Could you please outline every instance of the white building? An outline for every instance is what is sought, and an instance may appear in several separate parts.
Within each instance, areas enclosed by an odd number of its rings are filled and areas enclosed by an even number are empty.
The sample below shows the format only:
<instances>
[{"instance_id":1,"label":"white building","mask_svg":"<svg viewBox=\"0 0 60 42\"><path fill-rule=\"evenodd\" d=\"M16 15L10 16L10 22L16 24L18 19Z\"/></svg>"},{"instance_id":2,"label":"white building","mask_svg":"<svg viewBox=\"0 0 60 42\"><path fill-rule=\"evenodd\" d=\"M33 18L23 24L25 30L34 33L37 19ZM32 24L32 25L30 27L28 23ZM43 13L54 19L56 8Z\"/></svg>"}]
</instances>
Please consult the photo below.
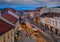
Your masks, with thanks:
<instances>
[{"instance_id":1,"label":"white building","mask_svg":"<svg viewBox=\"0 0 60 42\"><path fill-rule=\"evenodd\" d=\"M40 14L42 14L50 12L53 13L51 12L56 13L60 13L60 8L53 8L43 7L40 12Z\"/></svg>"},{"instance_id":2,"label":"white building","mask_svg":"<svg viewBox=\"0 0 60 42\"><path fill-rule=\"evenodd\" d=\"M45 7L43 7L40 12L40 14L42 14L50 12L49 8Z\"/></svg>"},{"instance_id":3,"label":"white building","mask_svg":"<svg viewBox=\"0 0 60 42\"><path fill-rule=\"evenodd\" d=\"M60 8L49 8L50 10L51 11L49 12L60 13Z\"/></svg>"},{"instance_id":4,"label":"white building","mask_svg":"<svg viewBox=\"0 0 60 42\"><path fill-rule=\"evenodd\" d=\"M60 14L56 13L58 14L54 13L55 14L51 13L53 14L49 14L43 18L39 18L42 20L40 22L44 23L44 24L46 27L47 28L54 32L55 34L60 35ZM49 17L50 16L52 17Z\"/></svg>"},{"instance_id":5,"label":"white building","mask_svg":"<svg viewBox=\"0 0 60 42\"><path fill-rule=\"evenodd\" d=\"M34 10L24 10L23 13L25 17L26 18L32 17L30 18L34 17Z\"/></svg>"}]
</instances>

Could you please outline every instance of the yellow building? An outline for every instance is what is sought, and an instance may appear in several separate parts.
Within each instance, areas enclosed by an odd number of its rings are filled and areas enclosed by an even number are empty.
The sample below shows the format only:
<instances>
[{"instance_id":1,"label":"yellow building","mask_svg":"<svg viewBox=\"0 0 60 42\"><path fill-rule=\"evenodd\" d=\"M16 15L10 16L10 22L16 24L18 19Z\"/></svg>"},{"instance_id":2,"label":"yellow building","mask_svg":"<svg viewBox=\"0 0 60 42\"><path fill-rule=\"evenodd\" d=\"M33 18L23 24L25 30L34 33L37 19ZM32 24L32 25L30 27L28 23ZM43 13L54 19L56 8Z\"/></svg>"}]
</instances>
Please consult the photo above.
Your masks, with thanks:
<instances>
[{"instance_id":1,"label":"yellow building","mask_svg":"<svg viewBox=\"0 0 60 42\"><path fill-rule=\"evenodd\" d=\"M0 19L0 42L14 42L14 26L11 25Z\"/></svg>"},{"instance_id":2,"label":"yellow building","mask_svg":"<svg viewBox=\"0 0 60 42\"><path fill-rule=\"evenodd\" d=\"M14 37L15 31L16 33L18 28L19 16L14 12L17 12L13 9L11 8L7 8L3 10L2 9L0 16L0 42L14 42ZM7 12L7 13L6 14L6 12Z\"/></svg>"}]
</instances>

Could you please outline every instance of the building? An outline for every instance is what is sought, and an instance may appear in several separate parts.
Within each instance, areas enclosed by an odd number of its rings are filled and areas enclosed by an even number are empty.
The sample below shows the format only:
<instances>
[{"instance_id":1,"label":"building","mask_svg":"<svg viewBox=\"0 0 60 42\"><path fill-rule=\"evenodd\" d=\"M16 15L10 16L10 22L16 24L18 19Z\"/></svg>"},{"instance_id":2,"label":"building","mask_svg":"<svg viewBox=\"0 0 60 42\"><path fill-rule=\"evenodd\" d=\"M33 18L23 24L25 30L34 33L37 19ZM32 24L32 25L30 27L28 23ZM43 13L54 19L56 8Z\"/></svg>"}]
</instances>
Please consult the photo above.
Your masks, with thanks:
<instances>
[{"instance_id":1,"label":"building","mask_svg":"<svg viewBox=\"0 0 60 42\"><path fill-rule=\"evenodd\" d=\"M0 42L14 42L14 38L15 34L18 30L19 21L19 17L15 12L15 10L10 8L7 8L3 10L0 10Z\"/></svg>"},{"instance_id":2,"label":"building","mask_svg":"<svg viewBox=\"0 0 60 42\"><path fill-rule=\"evenodd\" d=\"M5 8L3 12L2 10L1 16L14 25L15 25L15 34L18 29L19 21L19 17L17 13L16 15L16 11L14 9L10 8L6 8L6 10Z\"/></svg>"},{"instance_id":3,"label":"building","mask_svg":"<svg viewBox=\"0 0 60 42\"><path fill-rule=\"evenodd\" d=\"M14 26L11 25L0 19L0 42L14 42Z\"/></svg>"},{"instance_id":4,"label":"building","mask_svg":"<svg viewBox=\"0 0 60 42\"><path fill-rule=\"evenodd\" d=\"M47 7L45 6L41 9L40 14L42 14L50 12L50 9Z\"/></svg>"},{"instance_id":5,"label":"building","mask_svg":"<svg viewBox=\"0 0 60 42\"><path fill-rule=\"evenodd\" d=\"M53 8L55 7L49 8L45 6L45 7L42 8L40 12L40 14L49 13L47 12L54 13L60 13L60 8L57 7Z\"/></svg>"},{"instance_id":6,"label":"building","mask_svg":"<svg viewBox=\"0 0 60 42\"><path fill-rule=\"evenodd\" d=\"M41 16L40 12L43 8L44 7L39 7L35 9L34 14L34 21L38 23L40 22L40 14Z\"/></svg>"},{"instance_id":7,"label":"building","mask_svg":"<svg viewBox=\"0 0 60 42\"><path fill-rule=\"evenodd\" d=\"M14 42L14 25L2 17L0 13L0 42Z\"/></svg>"},{"instance_id":8,"label":"building","mask_svg":"<svg viewBox=\"0 0 60 42\"><path fill-rule=\"evenodd\" d=\"M60 36L60 13L44 13L46 14L42 14L41 18L44 18L40 20L42 21L41 22L44 24L45 28L50 30L56 34L56 35ZM44 21L43 22L43 20L44 20Z\"/></svg>"},{"instance_id":9,"label":"building","mask_svg":"<svg viewBox=\"0 0 60 42\"><path fill-rule=\"evenodd\" d=\"M25 18L30 18L30 19L34 17L34 10L24 10L23 13L25 16Z\"/></svg>"},{"instance_id":10,"label":"building","mask_svg":"<svg viewBox=\"0 0 60 42\"><path fill-rule=\"evenodd\" d=\"M60 13L60 8L49 8L50 12L59 13Z\"/></svg>"}]
</instances>

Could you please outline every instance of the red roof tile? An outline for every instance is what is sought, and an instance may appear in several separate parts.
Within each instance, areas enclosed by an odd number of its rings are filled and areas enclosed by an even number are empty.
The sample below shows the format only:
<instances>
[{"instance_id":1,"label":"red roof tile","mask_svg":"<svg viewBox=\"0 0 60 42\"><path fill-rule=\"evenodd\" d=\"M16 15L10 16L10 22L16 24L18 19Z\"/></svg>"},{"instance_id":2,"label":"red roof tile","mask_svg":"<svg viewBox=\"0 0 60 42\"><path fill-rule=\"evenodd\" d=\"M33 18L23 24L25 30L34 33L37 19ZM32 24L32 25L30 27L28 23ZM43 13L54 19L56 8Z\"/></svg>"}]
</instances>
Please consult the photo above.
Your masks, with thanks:
<instances>
[{"instance_id":1,"label":"red roof tile","mask_svg":"<svg viewBox=\"0 0 60 42\"><path fill-rule=\"evenodd\" d=\"M2 18L3 17L9 21L15 24L18 20L18 19L9 14L2 14Z\"/></svg>"},{"instance_id":2,"label":"red roof tile","mask_svg":"<svg viewBox=\"0 0 60 42\"><path fill-rule=\"evenodd\" d=\"M9 30L13 28L13 26L0 19L0 35Z\"/></svg>"}]
</instances>

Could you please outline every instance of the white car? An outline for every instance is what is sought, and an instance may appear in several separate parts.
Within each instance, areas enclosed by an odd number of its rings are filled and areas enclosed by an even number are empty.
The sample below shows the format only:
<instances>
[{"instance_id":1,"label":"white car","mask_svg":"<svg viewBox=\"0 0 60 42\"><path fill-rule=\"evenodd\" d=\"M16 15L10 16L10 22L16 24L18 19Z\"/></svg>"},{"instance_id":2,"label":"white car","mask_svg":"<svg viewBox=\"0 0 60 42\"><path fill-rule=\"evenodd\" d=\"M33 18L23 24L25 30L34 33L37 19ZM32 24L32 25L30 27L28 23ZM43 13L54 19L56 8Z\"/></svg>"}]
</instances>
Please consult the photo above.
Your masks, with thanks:
<instances>
[{"instance_id":1,"label":"white car","mask_svg":"<svg viewBox=\"0 0 60 42\"><path fill-rule=\"evenodd\" d=\"M32 28L32 31L34 35L37 35L38 33L38 29L36 28Z\"/></svg>"}]
</instances>

